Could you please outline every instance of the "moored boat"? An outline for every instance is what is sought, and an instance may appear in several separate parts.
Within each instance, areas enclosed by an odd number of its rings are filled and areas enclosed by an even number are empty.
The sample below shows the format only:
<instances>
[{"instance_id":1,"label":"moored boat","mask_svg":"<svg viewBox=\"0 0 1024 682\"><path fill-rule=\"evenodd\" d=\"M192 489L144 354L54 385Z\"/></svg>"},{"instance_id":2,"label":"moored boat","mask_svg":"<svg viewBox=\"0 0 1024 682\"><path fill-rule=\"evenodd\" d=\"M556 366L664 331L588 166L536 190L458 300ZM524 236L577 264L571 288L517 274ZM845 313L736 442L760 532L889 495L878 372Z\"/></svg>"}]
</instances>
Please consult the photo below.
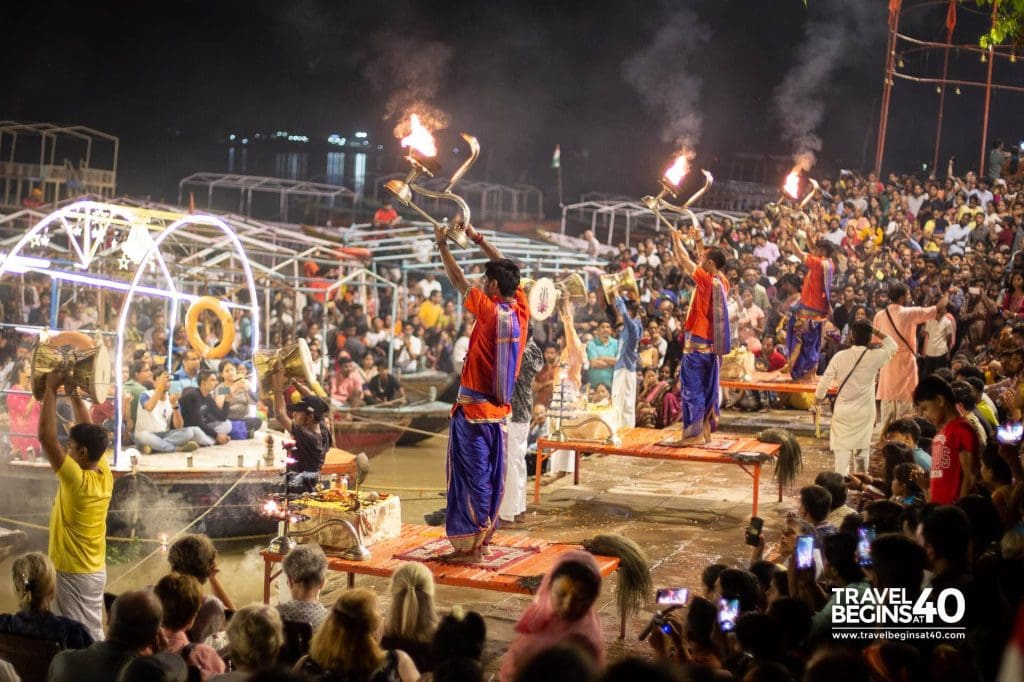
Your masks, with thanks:
<instances>
[{"instance_id":1,"label":"moored boat","mask_svg":"<svg viewBox=\"0 0 1024 682\"><path fill-rule=\"evenodd\" d=\"M281 436L274 434L273 462L267 465L265 433L261 432L254 439L234 441L224 445L199 449L195 452L136 455L134 466L127 450L121 455L125 461L113 469L114 487L108 518L108 537L121 539L134 538L153 540L170 537L202 515L188 530L220 539L253 538L274 533L277 522L260 516L259 509L269 494L281 491L283 485L284 453L280 446ZM0 464L0 473L9 483L9 494L0 497L0 515L6 518L5 524L29 532L46 529L57 486L56 476L47 462L8 461ZM335 473L355 474L354 454L335 449L329 452L323 470L325 476Z\"/></svg>"},{"instance_id":2,"label":"moored boat","mask_svg":"<svg viewBox=\"0 0 1024 682\"><path fill-rule=\"evenodd\" d=\"M412 421L412 417L405 417L383 421L357 418L352 409L333 409L332 414L332 425L336 447L355 453L364 453L370 457L392 448L403 434Z\"/></svg>"},{"instance_id":3,"label":"moored boat","mask_svg":"<svg viewBox=\"0 0 1024 682\"><path fill-rule=\"evenodd\" d=\"M413 445L445 430L449 427L452 403L434 400L394 406L367 406L353 409L352 413L360 419L384 422L397 422L407 418L411 418L408 428L397 441L397 445Z\"/></svg>"}]
</instances>

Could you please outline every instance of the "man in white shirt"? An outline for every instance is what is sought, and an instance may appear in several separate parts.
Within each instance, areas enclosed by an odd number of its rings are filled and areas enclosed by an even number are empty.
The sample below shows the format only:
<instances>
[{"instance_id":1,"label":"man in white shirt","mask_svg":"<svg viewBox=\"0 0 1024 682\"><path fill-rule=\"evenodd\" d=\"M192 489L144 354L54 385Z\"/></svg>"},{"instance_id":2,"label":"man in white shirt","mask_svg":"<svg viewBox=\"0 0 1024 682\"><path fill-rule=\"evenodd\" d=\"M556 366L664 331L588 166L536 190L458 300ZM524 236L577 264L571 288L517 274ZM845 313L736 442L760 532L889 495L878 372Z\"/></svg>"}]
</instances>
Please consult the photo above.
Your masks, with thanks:
<instances>
[{"instance_id":1,"label":"man in white shirt","mask_svg":"<svg viewBox=\"0 0 1024 682\"><path fill-rule=\"evenodd\" d=\"M908 210L913 216L917 216L927 196L920 184L915 184L913 191L913 195L906 198L907 206Z\"/></svg>"},{"instance_id":2,"label":"man in white shirt","mask_svg":"<svg viewBox=\"0 0 1024 682\"><path fill-rule=\"evenodd\" d=\"M410 325L404 325L402 335L394 339L395 365L404 373L417 372L419 358L422 353L422 342L414 333L414 331Z\"/></svg>"},{"instance_id":3,"label":"man in white shirt","mask_svg":"<svg viewBox=\"0 0 1024 682\"><path fill-rule=\"evenodd\" d=\"M829 226L829 230L822 235L823 238L828 240L836 245L837 247L842 245L842 241L846 238L846 233L838 219L834 218L830 220Z\"/></svg>"},{"instance_id":4,"label":"man in white shirt","mask_svg":"<svg viewBox=\"0 0 1024 682\"><path fill-rule=\"evenodd\" d=\"M948 245L948 251L949 255L959 254L963 255L967 240L971 230L967 225L961 225L959 221L947 226L944 238L944 242Z\"/></svg>"},{"instance_id":5,"label":"man in white shirt","mask_svg":"<svg viewBox=\"0 0 1024 682\"><path fill-rule=\"evenodd\" d=\"M433 291L442 292L442 288L440 282L436 280L434 274L428 273L425 278L418 281L416 285L418 293L423 300L428 299Z\"/></svg>"},{"instance_id":6,"label":"man in white shirt","mask_svg":"<svg viewBox=\"0 0 1024 682\"><path fill-rule=\"evenodd\" d=\"M936 370L949 364L949 354L953 345L954 335L954 329L953 322L949 314L944 311L937 311L935 317L924 324L924 353L922 361L922 376L929 376Z\"/></svg>"},{"instance_id":7,"label":"man in white shirt","mask_svg":"<svg viewBox=\"0 0 1024 682\"><path fill-rule=\"evenodd\" d=\"M815 408L819 405L834 384L838 389L830 425L830 447L835 459L834 471L847 476L852 460L856 472L867 471L871 440L875 418L875 383L880 370L895 354L898 347L896 342L873 327L865 320L858 320L851 325L852 347L838 352L833 356L819 381L815 394ZM880 348L868 348L873 335L883 340Z\"/></svg>"},{"instance_id":8,"label":"man in white shirt","mask_svg":"<svg viewBox=\"0 0 1024 682\"><path fill-rule=\"evenodd\" d=\"M968 199L972 196L977 196L981 210L985 210L988 204L994 200L994 195L990 190L988 180L985 178L979 178L977 182L978 184L977 188L971 189L968 193Z\"/></svg>"},{"instance_id":9,"label":"man in white shirt","mask_svg":"<svg viewBox=\"0 0 1024 682\"><path fill-rule=\"evenodd\" d=\"M456 340L453 345L452 354L452 361L455 372L461 374L465 359L468 352L469 341L475 322L475 316L467 311L464 314L464 320L463 333Z\"/></svg>"},{"instance_id":10,"label":"man in white shirt","mask_svg":"<svg viewBox=\"0 0 1024 682\"><path fill-rule=\"evenodd\" d=\"M194 451L200 447L213 445L216 441L197 427L185 427L178 403L178 395L168 395L170 384L170 376L164 366L153 367L153 388L140 395L138 404L134 435L135 443L145 452L172 452L179 450L186 452Z\"/></svg>"},{"instance_id":11,"label":"man in white shirt","mask_svg":"<svg viewBox=\"0 0 1024 682\"><path fill-rule=\"evenodd\" d=\"M769 242L764 234L759 233L755 238L755 245L754 254L760 262L760 267L763 275L766 272L768 267L773 264L779 259L781 255L777 245L773 242Z\"/></svg>"}]
</instances>

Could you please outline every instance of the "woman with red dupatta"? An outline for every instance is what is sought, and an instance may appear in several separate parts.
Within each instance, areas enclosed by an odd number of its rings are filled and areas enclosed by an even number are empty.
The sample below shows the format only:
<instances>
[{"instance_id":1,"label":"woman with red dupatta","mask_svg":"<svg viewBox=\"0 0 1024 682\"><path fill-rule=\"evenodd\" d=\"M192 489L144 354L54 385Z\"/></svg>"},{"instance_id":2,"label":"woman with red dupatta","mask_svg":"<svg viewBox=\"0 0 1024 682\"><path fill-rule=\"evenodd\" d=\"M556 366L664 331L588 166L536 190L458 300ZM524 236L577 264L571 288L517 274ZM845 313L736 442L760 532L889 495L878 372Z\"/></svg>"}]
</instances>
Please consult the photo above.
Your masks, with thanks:
<instances>
[{"instance_id":1,"label":"woman with red dupatta","mask_svg":"<svg viewBox=\"0 0 1024 682\"><path fill-rule=\"evenodd\" d=\"M601 588L601 575L592 554L582 551L569 551L560 556L557 564L546 574L534 601L526 610L515 627L517 635L503 659L499 678L504 682L510 682L533 656L560 643L568 643L581 648L592 657L598 667L604 667L605 655L600 619L594 607Z\"/></svg>"}]
</instances>

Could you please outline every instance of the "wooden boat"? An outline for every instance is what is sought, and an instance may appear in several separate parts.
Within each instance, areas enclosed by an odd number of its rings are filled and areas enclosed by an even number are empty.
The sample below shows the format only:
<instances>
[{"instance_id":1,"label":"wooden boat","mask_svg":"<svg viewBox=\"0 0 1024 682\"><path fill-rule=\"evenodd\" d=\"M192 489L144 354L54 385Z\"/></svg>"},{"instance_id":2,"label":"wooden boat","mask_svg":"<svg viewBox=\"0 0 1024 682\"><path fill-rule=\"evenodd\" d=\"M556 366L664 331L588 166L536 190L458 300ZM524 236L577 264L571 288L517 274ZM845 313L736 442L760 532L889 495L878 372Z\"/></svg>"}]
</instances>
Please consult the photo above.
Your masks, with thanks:
<instances>
[{"instance_id":1,"label":"wooden boat","mask_svg":"<svg viewBox=\"0 0 1024 682\"><path fill-rule=\"evenodd\" d=\"M270 493L281 492L283 486L284 452L280 445L282 437L274 432L274 462L268 467L264 458L266 432L259 432L255 438L197 450L192 453L174 453L138 455L134 467L126 453L113 473L115 481L108 519L108 537L155 539L172 535L208 510L214 508L188 530L220 539L254 539L275 534L276 522L261 516L259 510ZM0 464L0 473L8 482L8 494L0 497L0 515L8 518L7 524L30 533L46 529L57 486L56 478L48 463L12 461ZM332 449L322 470L325 476L335 473L355 474L354 454Z\"/></svg>"},{"instance_id":2,"label":"wooden boat","mask_svg":"<svg viewBox=\"0 0 1024 682\"><path fill-rule=\"evenodd\" d=\"M441 433L449 426L452 403L437 401L427 401L403 405L387 406L367 406L353 409L352 413L358 418L369 421L397 423L410 417L409 430L404 431L396 445L412 445L431 437L428 433Z\"/></svg>"},{"instance_id":3,"label":"wooden boat","mask_svg":"<svg viewBox=\"0 0 1024 682\"><path fill-rule=\"evenodd\" d=\"M405 428L410 425L412 418L408 416L384 421L361 419L357 418L353 408L332 409L332 424L336 447L355 453L364 453L370 457L392 448L405 432Z\"/></svg>"},{"instance_id":4,"label":"wooden boat","mask_svg":"<svg viewBox=\"0 0 1024 682\"><path fill-rule=\"evenodd\" d=\"M407 400L411 403L427 402L439 400L444 402L453 403L455 399L455 394L453 389L457 390L459 375L455 373L447 373L435 370L425 370L419 372L405 373L400 376L399 380L406 393Z\"/></svg>"}]
</instances>

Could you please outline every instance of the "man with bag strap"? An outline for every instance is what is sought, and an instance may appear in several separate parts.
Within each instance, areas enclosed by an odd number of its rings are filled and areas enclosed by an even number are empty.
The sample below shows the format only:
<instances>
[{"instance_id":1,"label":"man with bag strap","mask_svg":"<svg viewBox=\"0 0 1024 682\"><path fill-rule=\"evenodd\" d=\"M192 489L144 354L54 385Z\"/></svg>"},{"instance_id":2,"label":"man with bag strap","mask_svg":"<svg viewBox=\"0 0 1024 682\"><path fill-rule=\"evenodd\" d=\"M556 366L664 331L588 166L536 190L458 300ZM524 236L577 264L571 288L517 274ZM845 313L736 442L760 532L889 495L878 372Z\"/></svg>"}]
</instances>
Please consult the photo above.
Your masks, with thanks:
<instances>
[{"instance_id":1,"label":"man with bag strap","mask_svg":"<svg viewBox=\"0 0 1024 682\"><path fill-rule=\"evenodd\" d=\"M875 329L864 319L853 323L851 330L853 345L833 356L818 383L815 395L815 407L823 400L833 383L838 383L839 387L833 408L830 429L830 448L835 459L835 472L847 475L852 461L855 472L867 471L871 439L875 417L875 381L881 368L889 362L898 349L897 343L890 337ZM880 348L869 348L873 334L883 342Z\"/></svg>"},{"instance_id":2,"label":"man with bag strap","mask_svg":"<svg viewBox=\"0 0 1024 682\"><path fill-rule=\"evenodd\" d=\"M881 401L881 422L884 429L890 422L913 412L913 392L918 382L917 355L917 326L935 318L937 312L946 308L948 297L945 292L933 307L905 307L910 295L907 285L902 282L893 282L889 288L889 306L875 314L872 326L897 341L898 350L891 360L881 369L876 398Z\"/></svg>"}]
</instances>

